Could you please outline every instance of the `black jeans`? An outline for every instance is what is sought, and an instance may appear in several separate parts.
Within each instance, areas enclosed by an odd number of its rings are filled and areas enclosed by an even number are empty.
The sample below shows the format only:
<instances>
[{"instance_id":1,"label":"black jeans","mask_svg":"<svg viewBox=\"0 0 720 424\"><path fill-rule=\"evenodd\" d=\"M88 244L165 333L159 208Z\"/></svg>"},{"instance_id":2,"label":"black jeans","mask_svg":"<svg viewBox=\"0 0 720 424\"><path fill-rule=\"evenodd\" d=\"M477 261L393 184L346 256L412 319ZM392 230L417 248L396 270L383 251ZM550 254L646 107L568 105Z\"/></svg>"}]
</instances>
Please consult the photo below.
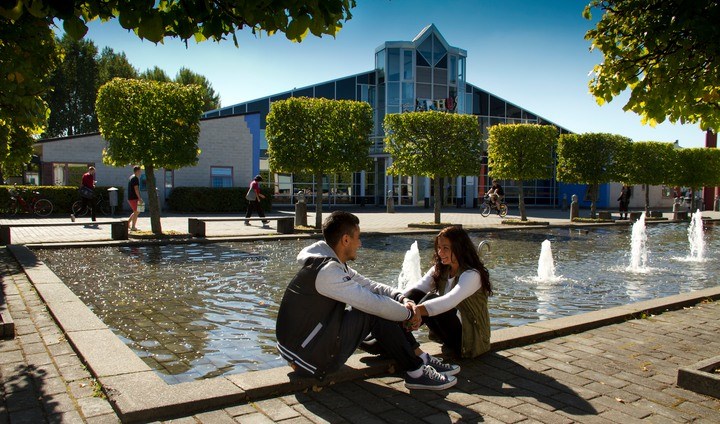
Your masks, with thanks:
<instances>
[{"instance_id":1,"label":"black jeans","mask_svg":"<svg viewBox=\"0 0 720 424\"><path fill-rule=\"evenodd\" d=\"M261 205L259 201L255 200L256 201L250 201L248 202L248 206L245 218L250 218L252 214L253 210L256 210L259 217L261 218L265 218L265 215ZM268 221L262 221L266 223Z\"/></svg>"},{"instance_id":2,"label":"black jeans","mask_svg":"<svg viewBox=\"0 0 720 424\"><path fill-rule=\"evenodd\" d=\"M456 355L460 356L461 352L462 336L462 324L458 317L456 307L441 314L433 316L423 316L422 321L428 328L433 333L442 340L443 344L451 349ZM418 305L426 301L440 296L435 293L430 293L426 294L419 290L412 290L404 294Z\"/></svg>"},{"instance_id":3,"label":"black jeans","mask_svg":"<svg viewBox=\"0 0 720 424\"><path fill-rule=\"evenodd\" d=\"M95 197L91 198L81 197L82 206L83 210L86 206L89 210L91 215L91 219L92 221L96 221L95 203Z\"/></svg>"},{"instance_id":4,"label":"black jeans","mask_svg":"<svg viewBox=\"0 0 720 424\"><path fill-rule=\"evenodd\" d=\"M355 309L351 309L344 312L340 333L340 350L338 357L337 369L344 364L355 351L368 334L372 333L377 341L387 354L395 360L403 370L415 370L423 366L423 360L415 354L412 344L407 337L408 333L413 341L412 334L403 330L399 323L390 321Z\"/></svg>"}]
</instances>

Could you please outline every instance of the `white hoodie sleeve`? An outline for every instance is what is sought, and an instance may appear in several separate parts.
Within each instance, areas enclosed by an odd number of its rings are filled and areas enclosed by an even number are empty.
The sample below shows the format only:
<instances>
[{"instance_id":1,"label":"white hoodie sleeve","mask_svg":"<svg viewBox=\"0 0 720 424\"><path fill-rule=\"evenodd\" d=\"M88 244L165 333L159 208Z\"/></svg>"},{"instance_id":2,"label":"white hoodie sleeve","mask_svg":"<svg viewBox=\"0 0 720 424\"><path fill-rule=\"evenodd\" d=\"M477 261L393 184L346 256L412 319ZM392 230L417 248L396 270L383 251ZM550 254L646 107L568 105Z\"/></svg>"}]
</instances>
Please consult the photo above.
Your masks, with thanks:
<instances>
[{"instance_id":1,"label":"white hoodie sleeve","mask_svg":"<svg viewBox=\"0 0 720 424\"><path fill-rule=\"evenodd\" d=\"M393 321L404 321L410 317L410 312L406 307L392 298L400 293L389 286L371 280L361 275L337 262L331 261L319 271L316 280L316 288L319 293L333 299L347 304L358 310Z\"/></svg>"},{"instance_id":2,"label":"white hoodie sleeve","mask_svg":"<svg viewBox=\"0 0 720 424\"><path fill-rule=\"evenodd\" d=\"M481 289L481 283L480 274L475 270L467 270L458 277L458 282L454 285L450 291L439 297L423 302L429 316L434 316L445 312L456 307L462 301L476 292Z\"/></svg>"},{"instance_id":3,"label":"white hoodie sleeve","mask_svg":"<svg viewBox=\"0 0 720 424\"><path fill-rule=\"evenodd\" d=\"M406 288L406 293L411 290L415 289L421 291L426 294L432 291L434 287L434 280L432 276L435 269L433 265L426 273L423 277L412 285Z\"/></svg>"}]
</instances>

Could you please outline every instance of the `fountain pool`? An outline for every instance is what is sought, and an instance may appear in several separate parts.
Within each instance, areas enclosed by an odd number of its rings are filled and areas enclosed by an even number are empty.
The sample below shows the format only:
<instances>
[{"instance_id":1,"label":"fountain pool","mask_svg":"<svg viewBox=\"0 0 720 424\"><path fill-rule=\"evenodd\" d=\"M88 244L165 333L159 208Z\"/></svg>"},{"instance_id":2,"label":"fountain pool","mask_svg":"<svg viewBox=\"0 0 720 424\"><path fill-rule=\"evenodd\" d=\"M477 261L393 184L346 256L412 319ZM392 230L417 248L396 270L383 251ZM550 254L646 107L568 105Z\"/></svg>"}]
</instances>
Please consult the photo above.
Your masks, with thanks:
<instances>
[{"instance_id":1,"label":"fountain pool","mask_svg":"<svg viewBox=\"0 0 720 424\"><path fill-rule=\"evenodd\" d=\"M294 259L298 251L312 240L131 247L114 247L58 250L42 249L34 251L114 332L169 383L275 367L284 364L275 350L274 329L277 307L286 286L298 268ZM720 274L720 261L689 262L680 260L688 255L688 224L664 224L647 226L648 272L632 274L626 270L630 255L630 229L626 227L511 231L471 234L474 243L488 239L493 248L484 257L496 293L489 301L493 329L509 327L715 286ZM354 267L367 276L382 282L396 284L407 250L417 240L423 272L429 267L433 237L429 235L387 235L365 237ZM545 239L552 241L555 270L563 279L537 280L538 249ZM720 239L710 225L706 227L704 237L706 259L712 259L720 247Z\"/></svg>"}]
</instances>

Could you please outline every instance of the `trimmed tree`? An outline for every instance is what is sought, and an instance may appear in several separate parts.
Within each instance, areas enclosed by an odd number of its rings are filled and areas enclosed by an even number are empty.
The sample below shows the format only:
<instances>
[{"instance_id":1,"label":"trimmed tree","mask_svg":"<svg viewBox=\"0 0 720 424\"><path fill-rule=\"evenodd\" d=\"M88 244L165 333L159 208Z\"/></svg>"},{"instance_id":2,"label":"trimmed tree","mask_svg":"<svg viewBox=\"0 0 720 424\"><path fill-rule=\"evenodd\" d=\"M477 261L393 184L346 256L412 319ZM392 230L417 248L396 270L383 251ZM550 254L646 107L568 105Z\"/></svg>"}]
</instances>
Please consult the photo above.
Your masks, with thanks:
<instances>
[{"instance_id":1,"label":"trimmed tree","mask_svg":"<svg viewBox=\"0 0 720 424\"><path fill-rule=\"evenodd\" d=\"M196 73L187 68L181 67L175 77L174 82L186 85L192 84L199 85L203 91L203 111L217 109L221 107L220 96L216 93L208 79L204 76Z\"/></svg>"},{"instance_id":2,"label":"trimmed tree","mask_svg":"<svg viewBox=\"0 0 720 424\"><path fill-rule=\"evenodd\" d=\"M154 81L116 78L99 89L96 107L100 131L107 144L103 152L103 162L113 166L143 165L147 179L148 195L152 233L162 234L154 170L160 168L176 169L197 164L199 155L198 142L200 129L199 122L203 101L201 88L195 85L186 86L174 83L162 83Z\"/></svg>"},{"instance_id":3,"label":"trimmed tree","mask_svg":"<svg viewBox=\"0 0 720 424\"><path fill-rule=\"evenodd\" d=\"M527 220L524 200L523 181L552 178L554 161L552 153L557 143L558 131L554 126L531 124L502 124L489 127L488 150L488 157L489 175L494 178L518 181L519 191L519 208L522 222Z\"/></svg>"},{"instance_id":4,"label":"trimmed tree","mask_svg":"<svg viewBox=\"0 0 720 424\"><path fill-rule=\"evenodd\" d=\"M586 133L582 134L563 134L559 137L557 153L558 162L557 167L557 179L562 182L587 184L591 201L591 217L595 219L596 203L600 184L621 180L623 176L622 163L621 158L631 142L629 138L618 135L603 133Z\"/></svg>"},{"instance_id":5,"label":"trimmed tree","mask_svg":"<svg viewBox=\"0 0 720 424\"><path fill-rule=\"evenodd\" d=\"M392 156L393 162L386 172L392 175L418 175L432 178L434 186L434 222L438 225L441 221L441 178L446 177L456 177L462 175L477 175L480 169L483 146L478 122L475 116L432 111L385 115L384 119L385 139L385 151Z\"/></svg>"},{"instance_id":6,"label":"trimmed tree","mask_svg":"<svg viewBox=\"0 0 720 424\"><path fill-rule=\"evenodd\" d=\"M322 228L322 178L324 174L359 171L369 166L368 152L371 146L369 136L373 127L372 107L367 103L355 101L300 97L273 102L267 118L266 134L270 169L275 172L288 173L311 173L315 180L316 205L315 228Z\"/></svg>"},{"instance_id":7,"label":"trimmed tree","mask_svg":"<svg viewBox=\"0 0 720 424\"><path fill-rule=\"evenodd\" d=\"M659 142L647 141L649 142L635 142L630 144L629 154L621 156L622 166L623 182L633 185L643 185L645 194L645 209L646 215L649 211L649 185L659 185L668 183L668 172L673 166L674 151L675 149L673 143Z\"/></svg>"},{"instance_id":8,"label":"trimmed tree","mask_svg":"<svg viewBox=\"0 0 720 424\"><path fill-rule=\"evenodd\" d=\"M676 186L688 187L691 191L691 210L694 212L697 208L695 196L695 192L702 187L707 186L716 186L720 185L720 150L713 148L685 148L685 149L674 149L674 164L670 170L668 178L670 183Z\"/></svg>"},{"instance_id":9,"label":"trimmed tree","mask_svg":"<svg viewBox=\"0 0 720 424\"><path fill-rule=\"evenodd\" d=\"M718 40L720 40L720 3L715 1L657 0L591 0L585 9L584 16L591 20L591 12L598 9L602 15L595 28L587 32L585 38L593 43L591 48L600 50L603 55L601 63L595 66L589 88L599 104L611 101L623 91L630 89L629 99L622 109L640 114L643 123L654 124L668 119L672 122L698 123L703 130L712 129L717 133L720 128L720 60Z\"/></svg>"}]
</instances>

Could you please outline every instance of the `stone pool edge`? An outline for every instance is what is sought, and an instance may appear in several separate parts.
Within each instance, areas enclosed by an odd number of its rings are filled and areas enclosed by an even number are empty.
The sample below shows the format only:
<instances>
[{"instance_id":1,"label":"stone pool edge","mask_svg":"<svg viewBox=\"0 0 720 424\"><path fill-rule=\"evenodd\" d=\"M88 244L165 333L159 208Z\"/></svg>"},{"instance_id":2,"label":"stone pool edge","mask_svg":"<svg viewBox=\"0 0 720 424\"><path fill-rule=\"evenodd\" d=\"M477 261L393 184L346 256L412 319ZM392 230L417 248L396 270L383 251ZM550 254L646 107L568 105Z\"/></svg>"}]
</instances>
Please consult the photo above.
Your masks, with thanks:
<instances>
[{"instance_id":1,"label":"stone pool edge","mask_svg":"<svg viewBox=\"0 0 720 424\"><path fill-rule=\"evenodd\" d=\"M313 379L295 377L287 366L267 370L230 375L172 385L165 382L109 329L49 268L37 260L33 252L25 246L12 245L7 248L13 254L82 361L101 384L111 404L123 422L147 421L187 415L205 410L277 395L301 391L349 380L365 378L385 373L392 369L393 362L362 353L353 355L345 366L330 379L320 382ZM495 351L521 346L539 341L696 304L706 300L720 300L720 286L696 291L592 312L493 331L491 338L491 350ZM441 354L440 345L431 342L423 345L424 349L432 354Z\"/></svg>"}]
</instances>

